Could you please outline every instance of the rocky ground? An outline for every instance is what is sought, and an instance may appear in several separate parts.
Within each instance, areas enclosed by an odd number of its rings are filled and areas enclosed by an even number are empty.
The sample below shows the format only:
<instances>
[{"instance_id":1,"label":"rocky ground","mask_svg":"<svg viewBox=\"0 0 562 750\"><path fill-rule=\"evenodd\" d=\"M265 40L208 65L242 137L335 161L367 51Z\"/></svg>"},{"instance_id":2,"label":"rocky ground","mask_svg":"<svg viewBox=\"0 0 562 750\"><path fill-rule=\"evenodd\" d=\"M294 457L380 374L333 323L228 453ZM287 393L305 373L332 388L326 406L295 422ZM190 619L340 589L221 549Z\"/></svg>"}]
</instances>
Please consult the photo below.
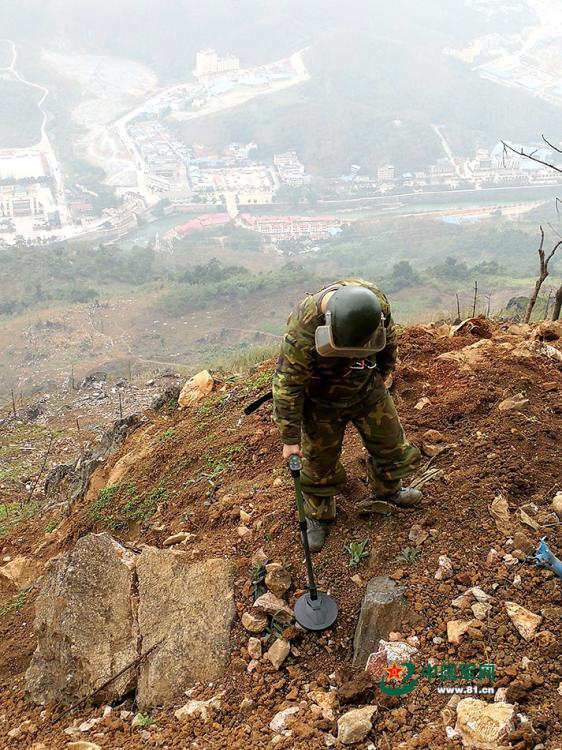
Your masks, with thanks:
<instances>
[{"instance_id":1,"label":"rocky ground","mask_svg":"<svg viewBox=\"0 0 562 750\"><path fill-rule=\"evenodd\" d=\"M555 749L562 747L562 582L554 573L526 561L544 535L554 553L562 557L560 526L562 377L560 327L502 326L478 319L453 332L448 325L410 328L402 334L401 359L391 390L409 437L422 446L426 459L420 473L437 470L425 486L421 509L389 517L359 517L356 505L367 498L363 449L351 430L342 457L349 474L349 489L339 500L339 515L325 548L315 559L319 583L335 597L341 610L336 626L322 635L307 634L292 625L292 606L305 585L305 573L294 512L291 480L280 458L280 447L267 404L251 417L242 418L242 408L268 388L272 364L265 364L249 377L202 383L213 390L179 411L170 403L100 440L92 431L79 440L61 414L52 460L88 449L93 472L72 503L65 502L65 482L34 494L40 510L14 517L0 529L3 567L0 571L0 748L202 748L322 748L350 742L359 749L498 747ZM229 662L223 675L193 683L189 675L205 674L206 653L184 644L177 656L186 674L184 689L163 707L136 706L134 689L121 698L98 695L100 706L86 705L64 715L60 705L34 706L25 693L25 673L44 634L33 629L34 610L45 611L42 592L72 568L77 542L91 532L109 532L120 544L121 560L136 554L134 582L139 603L140 655L158 627L142 620L143 603L180 577L185 565L221 558L233 566L232 598L234 603ZM368 672L354 657L353 638L367 584L375 576L388 576L405 592L401 620L374 651ZM379 685L392 661L413 661L418 685L402 696L385 695ZM494 679L441 683L443 665L495 665ZM495 696L439 694L438 687L469 684L496 688ZM21 495L22 479L16 468L1 484L13 506ZM366 556L352 568L346 546L367 540ZM23 483L32 487L44 461L38 459L24 472ZM200 610L210 629L228 615L207 610L203 599ZM158 579L158 561L175 561L166 577ZM110 618L104 604L81 619ZM94 449L110 444L112 451L101 461ZM18 432L7 445L22 447L26 438ZM215 573L208 593L221 590ZM74 595L70 577L59 584ZM156 656L146 654L148 672ZM46 623L61 614L45 612ZM13 431L16 419L2 426Z\"/></svg>"}]
</instances>

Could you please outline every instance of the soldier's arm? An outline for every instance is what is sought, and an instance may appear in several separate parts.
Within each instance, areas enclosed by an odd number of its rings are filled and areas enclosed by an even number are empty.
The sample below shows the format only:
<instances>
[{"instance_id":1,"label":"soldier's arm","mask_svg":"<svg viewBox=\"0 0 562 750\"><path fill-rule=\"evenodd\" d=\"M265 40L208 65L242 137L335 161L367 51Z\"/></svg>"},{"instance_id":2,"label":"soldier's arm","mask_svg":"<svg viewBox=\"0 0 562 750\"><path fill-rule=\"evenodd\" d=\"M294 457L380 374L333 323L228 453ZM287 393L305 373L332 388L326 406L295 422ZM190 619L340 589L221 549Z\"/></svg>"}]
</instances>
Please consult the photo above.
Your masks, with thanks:
<instances>
[{"instance_id":1,"label":"soldier's arm","mask_svg":"<svg viewBox=\"0 0 562 750\"><path fill-rule=\"evenodd\" d=\"M384 299L383 310L386 319L385 323L386 327L386 347L378 354L376 359L379 371L384 379L396 368L397 354L397 335L395 326L392 318L390 306L385 296Z\"/></svg>"},{"instance_id":2,"label":"soldier's arm","mask_svg":"<svg viewBox=\"0 0 562 750\"><path fill-rule=\"evenodd\" d=\"M308 382L312 374L313 364L315 321L315 301L310 297L294 311L289 318L287 329L283 339L276 369L273 378L273 418L281 434L284 445L296 445L300 443L303 407Z\"/></svg>"}]
</instances>

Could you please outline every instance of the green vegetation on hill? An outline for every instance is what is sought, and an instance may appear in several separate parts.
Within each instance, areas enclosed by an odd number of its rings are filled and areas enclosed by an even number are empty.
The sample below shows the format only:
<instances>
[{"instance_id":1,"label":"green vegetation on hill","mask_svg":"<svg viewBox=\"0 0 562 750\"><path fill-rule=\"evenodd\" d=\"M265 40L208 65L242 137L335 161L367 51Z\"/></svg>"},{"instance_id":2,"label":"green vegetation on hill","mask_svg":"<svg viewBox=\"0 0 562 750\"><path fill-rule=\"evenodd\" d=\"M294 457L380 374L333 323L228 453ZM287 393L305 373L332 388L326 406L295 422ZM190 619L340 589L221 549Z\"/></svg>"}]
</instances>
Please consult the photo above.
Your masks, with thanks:
<instances>
[{"instance_id":1,"label":"green vegetation on hill","mask_svg":"<svg viewBox=\"0 0 562 750\"><path fill-rule=\"evenodd\" d=\"M170 315L180 315L214 305L218 305L234 301L247 301L249 305L255 296L265 296L269 293L285 288L288 294L295 287L307 282L319 284L320 280L300 265L291 263L278 270L265 273L251 274L247 269L237 266L222 267L217 261L212 261L205 266L199 266L185 273L182 277L171 283L168 289L160 299L160 305Z\"/></svg>"},{"instance_id":2,"label":"green vegetation on hill","mask_svg":"<svg viewBox=\"0 0 562 750\"><path fill-rule=\"evenodd\" d=\"M34 247L0 248L0 266L3 270L0 286L0 315L14 315L32 307L43 307L55 303L84 303L98 298L105 287L113 287L117 284L133 287L155 279L160 275L155 269L154 252L148 248L133 248L130 252L115 248L93 247L87 244L61 245L54 247Z\"/></svg>"}]
</instances>

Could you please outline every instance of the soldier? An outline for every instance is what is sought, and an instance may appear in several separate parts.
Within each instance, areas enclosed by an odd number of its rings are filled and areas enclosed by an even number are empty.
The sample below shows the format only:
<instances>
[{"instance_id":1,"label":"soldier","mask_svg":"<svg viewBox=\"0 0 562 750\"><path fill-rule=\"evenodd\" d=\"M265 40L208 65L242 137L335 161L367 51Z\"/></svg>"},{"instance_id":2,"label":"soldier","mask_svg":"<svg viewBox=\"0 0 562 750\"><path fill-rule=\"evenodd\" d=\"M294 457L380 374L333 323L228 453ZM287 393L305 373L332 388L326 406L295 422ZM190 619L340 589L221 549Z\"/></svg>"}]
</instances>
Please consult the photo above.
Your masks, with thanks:
<instances>
[{"instance_id":1,"label":"soldier","mask_svg":"<svg viewBox=\"0 0 562 750\"><path fill-rule=\"evenodd\" d=\"M393 402L384 382L396 365L396 334L387 297L376 287L363 279L346 279L305 298L290 315L273 381L274 420L281 433L284 460L296 453L303 458L302 484L307 518L307 534L311 550L317 552L323 547L329 522L336 518L335 496L345 487L346 473L340 462L343 439L347 423L352 422L360 434L368 454L368 476L372 494L367 511L383 513L417 505L421 499L421 491L402 487L402 480L415 470L420 460L419 449L407 441Z\"/></svg>"}]
</instances>

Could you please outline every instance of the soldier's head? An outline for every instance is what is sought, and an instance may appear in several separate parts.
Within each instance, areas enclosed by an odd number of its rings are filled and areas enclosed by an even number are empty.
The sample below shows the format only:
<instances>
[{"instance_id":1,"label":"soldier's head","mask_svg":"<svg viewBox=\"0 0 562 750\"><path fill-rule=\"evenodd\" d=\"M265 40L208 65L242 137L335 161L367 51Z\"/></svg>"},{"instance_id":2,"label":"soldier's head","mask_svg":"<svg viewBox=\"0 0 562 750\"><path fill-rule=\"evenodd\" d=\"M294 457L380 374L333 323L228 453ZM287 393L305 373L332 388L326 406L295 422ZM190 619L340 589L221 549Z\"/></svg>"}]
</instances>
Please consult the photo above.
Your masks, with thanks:
<instances>
[{"instance_id":1,"label":"soldier's head","mask_svg":"<svg viewBox=\"0 0 562 750\"><path fill-rule=\"evenodd\" d=\"M325 325L318 328L316 332L316 349L320 355L331 357L354 357L363 358L383 349L386 344L386 333L384 325L384 318L379 300L373 291L363 286L347 285L337 289L327 300L325 315Z\"/></svg>"}]
</instances>

